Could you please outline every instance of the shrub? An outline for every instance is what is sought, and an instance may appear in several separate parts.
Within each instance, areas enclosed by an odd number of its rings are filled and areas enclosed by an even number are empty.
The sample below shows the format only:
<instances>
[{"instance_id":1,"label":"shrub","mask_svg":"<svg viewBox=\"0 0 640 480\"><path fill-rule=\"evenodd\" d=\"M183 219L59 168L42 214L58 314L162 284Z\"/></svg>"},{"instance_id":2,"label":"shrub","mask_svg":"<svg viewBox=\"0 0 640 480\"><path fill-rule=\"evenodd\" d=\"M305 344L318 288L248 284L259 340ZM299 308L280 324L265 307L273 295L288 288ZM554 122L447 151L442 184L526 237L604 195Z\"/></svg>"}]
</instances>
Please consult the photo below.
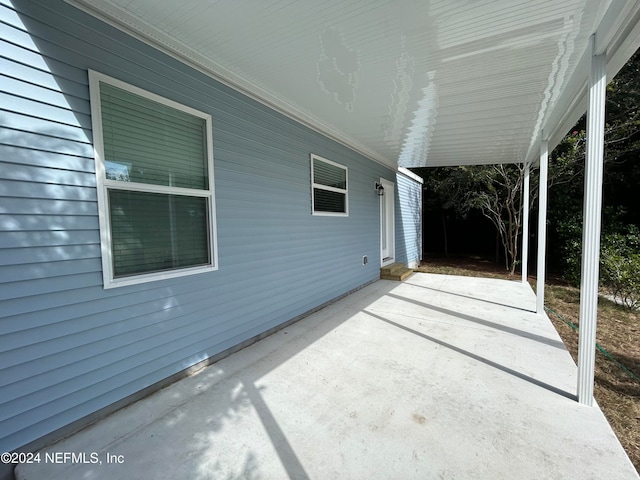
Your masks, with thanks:
<instances>
[{"instance_id":1,"label":"shrub","mask_svg":"<svg viewBox=\"0 0 640 480\"><path fill-rule=\"evenodd\" d=\"M629 308L640 309L640 232L636 226L631 225L626 228L624 233L618 232L604 235L602 239L600 263L600 281L602 286L612 295Z\"/></svg>"},{"instance_id":2,"label":"shrub","mask_svg":"<svg viewBox=\"0 0 640 480\"><path fill-rule=\"evenodd\" d=\"M629 308L640 308L640 231L636 225L625 224L621 219L624 211L609 208L604 211L602 230L600 260L600 284L607 292ZM579 287L581 274L582 232L582 215L578 213L564 215L566 216L557 220L556 235L559 241L559 250L561 254L563 276L570 284Z\"/></svg>"},{"instance_id":3,"label":"shrub","mask_svg":"<svg viewBox=\"0 0 640 480\"><path fill-rule=\"evenodd\" d=\"M581 274L582 232L582 213L573 209L567 208L564 216L557 218L554 232L555 237L549 247L551 252L556 250L558 267L562 272L564 278L573 286L579 287Z\"/></svg>"}]
</instances>

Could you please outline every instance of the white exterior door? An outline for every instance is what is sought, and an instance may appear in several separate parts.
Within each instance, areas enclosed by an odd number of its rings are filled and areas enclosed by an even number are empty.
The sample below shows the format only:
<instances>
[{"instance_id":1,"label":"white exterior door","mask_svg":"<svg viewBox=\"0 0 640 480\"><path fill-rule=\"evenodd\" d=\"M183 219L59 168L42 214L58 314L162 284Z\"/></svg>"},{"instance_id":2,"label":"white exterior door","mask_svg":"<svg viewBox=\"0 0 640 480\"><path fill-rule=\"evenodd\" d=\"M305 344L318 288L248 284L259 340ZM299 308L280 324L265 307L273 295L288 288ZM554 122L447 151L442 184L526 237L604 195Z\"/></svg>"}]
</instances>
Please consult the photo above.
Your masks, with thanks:
<instances>
[{"instance_id":1,"label":"white exterior door","mask_svg":"<svg viewBox=\"0 0 640 480\"><path fill-rule=\"evenodd\" d=\"M395 262L395 244L394 199L394 183L381 178L380 182L384 188L384 193L380 198L380 223L381 229L380 233L381 251L381 264L382 266Z\"/></svg>"}]
</instances>

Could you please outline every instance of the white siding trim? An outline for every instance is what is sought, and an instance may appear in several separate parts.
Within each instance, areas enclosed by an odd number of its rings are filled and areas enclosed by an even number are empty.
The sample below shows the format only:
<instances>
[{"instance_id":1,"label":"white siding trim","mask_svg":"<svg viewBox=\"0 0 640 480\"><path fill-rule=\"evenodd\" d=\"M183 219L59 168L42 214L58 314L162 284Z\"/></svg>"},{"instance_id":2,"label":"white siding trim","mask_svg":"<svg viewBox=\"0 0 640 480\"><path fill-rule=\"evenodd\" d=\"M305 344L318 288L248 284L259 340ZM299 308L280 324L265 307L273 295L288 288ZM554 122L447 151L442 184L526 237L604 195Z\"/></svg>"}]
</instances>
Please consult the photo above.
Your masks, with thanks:
<instances>
[{"instance_id":1,"label":"white siding trim","mask_svg":"<svg viewBox=\"0 0 640 480\"><path fill-rule=\"evenodd\" d=\"M384 195L379 197L380 221L380 255L381 267L394 263L396 260L396 241L395 212L396 204L395 197L396 183L381 177L379 181L382 185L385 191ZM386 239L387 244L387 256L385 256L382 245ZM386 210L386 229L383 229L383 215ZM383 210L383 203L386 205ZM387 239L382 238L386 235Z\"/></svg>"},{"instance_id":2,"label":"white siding trim","mask_svg":"<svg viewBox=\"0 0 640 480\"><path fill-rule=\"evenodd\" d=\"M398 172L403 175L411 179L420 184L424 184L424 182L423 178L404 167L398 167Z\"/></svg>"}]
</instances>

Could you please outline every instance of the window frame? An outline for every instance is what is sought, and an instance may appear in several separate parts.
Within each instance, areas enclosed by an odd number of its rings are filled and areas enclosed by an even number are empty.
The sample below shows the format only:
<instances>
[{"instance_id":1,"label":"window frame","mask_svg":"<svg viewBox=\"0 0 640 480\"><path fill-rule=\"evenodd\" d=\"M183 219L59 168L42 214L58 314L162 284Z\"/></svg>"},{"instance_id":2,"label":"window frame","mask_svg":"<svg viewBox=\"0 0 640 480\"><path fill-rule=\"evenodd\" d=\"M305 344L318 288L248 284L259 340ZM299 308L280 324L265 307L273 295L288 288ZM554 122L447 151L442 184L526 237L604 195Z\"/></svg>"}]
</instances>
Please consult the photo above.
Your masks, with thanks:
<instances>
[{"instance_id":1,"label":"window frame","mask_svg":"<svg viewBox=\"0 0 640 480\"><path fill-rule=\"evenodd\" d=\"M104 289L138 284L214 271L218 270L217 241L215 205L212 120L211 115L179 103L99 72L88 70L89 86L98 207L103 281ZM207 189L197 189L106 179L106 173L102 116L102 108L100 94L100 83L108 84L149 100L205 120L206 155L208 182ZM208 214L207 218L208 264L147 273L136 274L122 277L114 278L109 197L109 190L129 191L206 198Z\"/></svg>"},{"instance_id":2,"label":"window frame","mask_svg":"<svg viewBox=\"0 0 640 480\"><path fill-rule=\"evenodd\" d=\"M349 182L348 167L315 154L310 154L311 176L311 211L313 216L326 216L349 217L349 197L348 193L349 187ZM345 172L345 182L346 188L344 189L316 183L314 176L314 161L319 161L343 169ZM318 210L317 212L315 205L315 199L314 190L318 189L337 193L341 193L345 195L345 212L333 212Z\"/></svg>"}]
</instances>

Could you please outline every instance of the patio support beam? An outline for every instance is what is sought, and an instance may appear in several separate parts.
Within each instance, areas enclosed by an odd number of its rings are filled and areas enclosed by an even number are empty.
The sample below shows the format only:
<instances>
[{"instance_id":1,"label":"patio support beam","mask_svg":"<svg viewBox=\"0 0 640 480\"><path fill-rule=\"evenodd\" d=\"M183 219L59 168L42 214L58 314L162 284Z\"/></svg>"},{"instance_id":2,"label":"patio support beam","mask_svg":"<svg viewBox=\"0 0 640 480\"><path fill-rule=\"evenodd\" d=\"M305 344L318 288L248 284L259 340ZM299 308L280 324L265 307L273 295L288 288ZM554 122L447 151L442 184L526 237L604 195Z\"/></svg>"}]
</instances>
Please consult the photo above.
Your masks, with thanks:
<instances>
[{"instance_id":1,"label":"patio support beam","mask_svg":"<svg viewBox=\"0 0 640 480\"><path fill-rule=\"evenodd\" d=\"M600 246L603 169L604 135L606 84L606 52L598 55L594 52L595 39L593 35L591 41L592 52L589 85L589 101L587 115L587 144L584 193L582 259L580 298L580 316L577 393L579 403L589 406L593 405L595 359Z\"/></svg>"},{"instance_id":2,"label":"patio support beam","mask_svg":"<svg viewBox=\"0 0 640 480\"><path fill-rule=\"evenodd\" d=\"M528 259L529 237L529 220L530 198L530 164L528 161L524 166L523 195L523 212L522 250L522 259L521 263L522 279L523 284L527 282L528 272Z\"/></svg>"},{"instance_id":3,"label":"patio support beam","mask_svg":"<svg viewBox=\"0 0 640 480\"><path fill-rule=\"evenodd\" d=\"M538 242L537 263L536 312L539 314L544 314L544 290L545 276L546 254L546 232L547 210L547 193L548 171L548 141L543 135L540 148L539 177L539 202L538 225Z\"/></svg>"}]
</instances>

